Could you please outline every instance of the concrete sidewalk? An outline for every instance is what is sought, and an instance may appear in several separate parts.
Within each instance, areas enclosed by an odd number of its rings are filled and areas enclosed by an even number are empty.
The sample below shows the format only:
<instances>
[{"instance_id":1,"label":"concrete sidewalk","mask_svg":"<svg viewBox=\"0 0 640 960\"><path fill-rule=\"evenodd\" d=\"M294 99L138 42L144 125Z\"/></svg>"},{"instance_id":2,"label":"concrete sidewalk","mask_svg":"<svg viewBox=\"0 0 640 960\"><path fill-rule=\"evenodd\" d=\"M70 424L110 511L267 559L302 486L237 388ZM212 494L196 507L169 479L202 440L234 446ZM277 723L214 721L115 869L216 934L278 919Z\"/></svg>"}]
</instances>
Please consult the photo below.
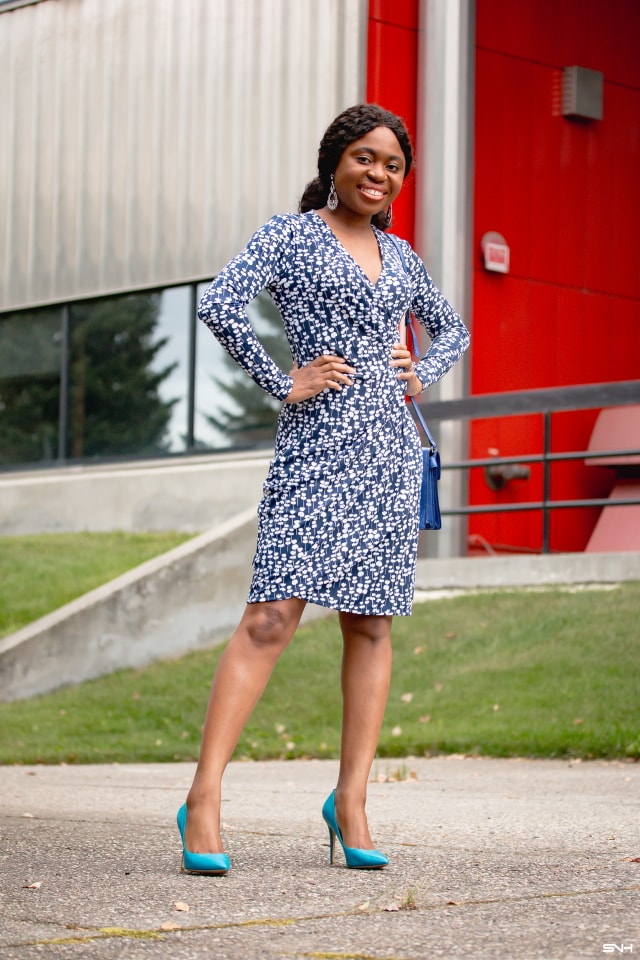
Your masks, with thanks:
<instances>
[{"instance_id":1,"label":"concrete sidewalk","mask_svg":"<svg viewBox=\"0 0 640 960\"><path fill-rule=\"evenodd\" d=\"M341 850L337 866L329 867L327 833L318 812L337 775L335 761L232 763L225 778L225 842L233 863L231 874L219 879L179 874L180 846L174 818L193 773L192 764L0 768L2 807L2 901L0 955L5 960L32 958L111 960L219 958L353 958L564 960L640 954L640 767L633 764L440 758L405 762L418 778L370 785L368 812L376 844L392 858L385 871L364 872L345 870ZM389 775L403 765L398 761L378 761L372 774Z\"/></svg>"}]
</instances>

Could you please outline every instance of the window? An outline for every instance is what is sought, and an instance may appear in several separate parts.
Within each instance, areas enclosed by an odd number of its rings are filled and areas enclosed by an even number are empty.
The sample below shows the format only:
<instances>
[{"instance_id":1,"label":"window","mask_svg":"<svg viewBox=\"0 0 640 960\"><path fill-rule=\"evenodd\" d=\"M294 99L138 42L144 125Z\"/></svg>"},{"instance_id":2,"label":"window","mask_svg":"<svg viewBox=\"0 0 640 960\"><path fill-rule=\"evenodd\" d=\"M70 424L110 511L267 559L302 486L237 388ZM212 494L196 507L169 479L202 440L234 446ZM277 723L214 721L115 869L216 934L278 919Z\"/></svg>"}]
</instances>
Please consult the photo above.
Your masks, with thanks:
<instances>
[{"instance_id":1,"label":"window","mask_svg":"<svg viewBox=\"0 0 640 960\"><path fill-rule=\"evenodd\" d=\"M58 455L58 427L60 407L60 382L62 327L62 309L43 309L10 314L0 317L0 465L54 460Z\"/></svg>"},{"instance_id":2,"label":"window","mask_svg":"<svg viewBox=\"0 0 640 960\"><path fill-rule=\"evenodd\" d=\"M41 462L129 457L153 457L197 451L261 448L273 445L280 403L266 394L241 370L203 324L196 320L194 306L208 284L190 285L138 292L7 314L0 317L0 467ZM250 320L267 351L284 370L289 370L292 362L279 314L269 295L263 292L249 306Z\"/></svg>"}]
</instances>

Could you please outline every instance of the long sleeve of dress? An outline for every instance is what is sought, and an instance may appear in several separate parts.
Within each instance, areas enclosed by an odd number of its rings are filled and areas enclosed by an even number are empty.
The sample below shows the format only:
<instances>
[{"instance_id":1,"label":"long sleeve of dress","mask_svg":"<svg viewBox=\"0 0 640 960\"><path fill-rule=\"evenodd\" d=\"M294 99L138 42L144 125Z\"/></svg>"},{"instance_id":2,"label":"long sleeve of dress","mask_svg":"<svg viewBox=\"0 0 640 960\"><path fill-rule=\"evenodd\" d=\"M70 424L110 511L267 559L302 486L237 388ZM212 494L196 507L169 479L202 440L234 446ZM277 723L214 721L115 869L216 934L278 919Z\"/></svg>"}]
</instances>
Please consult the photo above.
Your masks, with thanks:
<instances>
[{"instance_id":1,"label":"long sleeve of dress","mask_svg":"<svg viewBox=\"0 0 640 960\"><path fill-rule=\"evenodd\" d=\"M410 276L412 292L411 308L414 315L426 331L432 341L426 353L416 364L415 368L417 376L425 388L441 379L455 363L468 347L470 342L469 332L460 317L432 281L423 262L407 243L403 244Z\"/></svg>"},{"instance_id":2,"label":"long sleeve of dress","mask_svg":"<svg viewBox=\"0 0 640 960\"><path fill-rule=\"evenodd\" d=\"M292 234L290 223L286 217L274 217L253 235L246 247L223 268L205 292L199 304L198 315L233 358L252 378L260 387L278 400L284 400L292 389L293 380L279 368L263 347L248 318L247 305L258 293L276 279L280 273L282 260L291 244Z\"/></svg>"}]
</instances>

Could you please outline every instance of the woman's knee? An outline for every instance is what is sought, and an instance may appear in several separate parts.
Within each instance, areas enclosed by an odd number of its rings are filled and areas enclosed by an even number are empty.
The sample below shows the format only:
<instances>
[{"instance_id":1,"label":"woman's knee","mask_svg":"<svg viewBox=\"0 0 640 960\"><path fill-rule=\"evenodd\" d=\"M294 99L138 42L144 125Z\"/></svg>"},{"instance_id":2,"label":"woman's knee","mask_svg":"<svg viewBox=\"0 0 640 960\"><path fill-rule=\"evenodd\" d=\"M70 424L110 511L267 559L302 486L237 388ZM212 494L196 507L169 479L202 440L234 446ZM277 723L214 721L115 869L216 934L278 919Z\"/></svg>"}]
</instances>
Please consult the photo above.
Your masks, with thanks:
<instances>
[{"instance_id":1,"label":"woman's knee","mask_svg":"<svg viewBox=\"0 0 640 960\"><path fill-rule=\"evenodd\" d=\"M371 616L340 613L340 622L344 640L348 642L351 638L367 641L373 643L384 643L390 641L391 634L392 616Z\"/></svg>"},{"instance_id":2,"label":"woman's knee","mask_svg":"<svg viewBox=\"0 0 640 960\"><path fill-rule=\"evenodd\" d=\"M274 601L251 604L247 606L244 618L244 626L249 640L255 647L263 649L284 649L293 635L298 624L304 604L293 604L289 601Z\"/></svg>"}]
</instances>

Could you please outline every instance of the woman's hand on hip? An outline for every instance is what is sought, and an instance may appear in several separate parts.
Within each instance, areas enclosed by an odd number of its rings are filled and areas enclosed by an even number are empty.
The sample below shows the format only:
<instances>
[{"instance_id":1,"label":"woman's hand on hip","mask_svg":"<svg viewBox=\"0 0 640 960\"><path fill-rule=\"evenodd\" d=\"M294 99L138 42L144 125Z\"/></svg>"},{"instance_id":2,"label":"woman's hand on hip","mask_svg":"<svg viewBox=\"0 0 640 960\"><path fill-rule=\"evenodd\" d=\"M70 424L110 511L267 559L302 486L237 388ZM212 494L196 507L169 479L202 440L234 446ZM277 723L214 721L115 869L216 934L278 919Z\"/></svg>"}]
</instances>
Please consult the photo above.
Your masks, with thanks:
<instances>
[{"instance_id":1,"label":"woman's hand on hip","mask_svg":"<svg viewBox=\"0 0 640 960\"><path fill-rule=\"evenodd\" d=\"M423 390L423 385L417 376L414 368L411 354L405 344L401 343L396 343L392 349L391 354L391 367L399 368L398 379L406 382L406 395L413 396L420 394Z\"/></svg>"},{"instance_id":2,"label":"woman's hand on hip","mask_svg":"<svg viewBox=\"0 0 640 960\"><path fill-rule=\"evenodd\" d=\"M317 395L327 389L341 390L343 386L351 386L353 382L348 375L356 372L343 358L333 355L322 355L300 368L296 363L289 374L293 380L293 387L285 399L285 403L297 403Z\"/></svg>"}]
</instances>

